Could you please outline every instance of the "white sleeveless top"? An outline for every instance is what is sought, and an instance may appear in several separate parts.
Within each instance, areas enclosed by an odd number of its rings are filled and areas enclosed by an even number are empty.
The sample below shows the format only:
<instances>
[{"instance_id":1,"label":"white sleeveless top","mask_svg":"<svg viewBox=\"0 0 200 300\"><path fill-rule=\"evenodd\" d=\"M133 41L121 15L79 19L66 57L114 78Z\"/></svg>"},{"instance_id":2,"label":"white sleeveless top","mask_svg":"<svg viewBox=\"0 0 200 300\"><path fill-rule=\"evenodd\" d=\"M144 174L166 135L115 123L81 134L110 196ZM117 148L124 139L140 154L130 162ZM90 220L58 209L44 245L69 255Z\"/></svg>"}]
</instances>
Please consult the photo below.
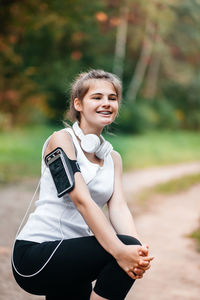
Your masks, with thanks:
<instances>
[{"instance_id":1,"label":"white sleeveless top","mask_svg":"<svg viewBox=\"0 0 200 300\"><path fill-rule=\"evenodd\" d=\"M68 194L58 199L55 186L49 170L46 166L43 158L45 150L51 136L50 136L44 144L42 151L42 163L41 170L43 175L41 179L39 198L35 203L36 207L35 211L31 213L25 225L17 237L18 240L25 240L37 242L52 241L61 239L62 237L61 230L64 236L64 239L94 235L91 231L83 218L70 198ZM110 154L105 157L103 166L90 162L86 157L80 146L78 141L72 129L70 128L65 128L70 134L76 150L77 158L84 180L88 187L91 197L101 209L112 195L114 183L114 166L111 154Z\"/></svg>"}]
</instances>

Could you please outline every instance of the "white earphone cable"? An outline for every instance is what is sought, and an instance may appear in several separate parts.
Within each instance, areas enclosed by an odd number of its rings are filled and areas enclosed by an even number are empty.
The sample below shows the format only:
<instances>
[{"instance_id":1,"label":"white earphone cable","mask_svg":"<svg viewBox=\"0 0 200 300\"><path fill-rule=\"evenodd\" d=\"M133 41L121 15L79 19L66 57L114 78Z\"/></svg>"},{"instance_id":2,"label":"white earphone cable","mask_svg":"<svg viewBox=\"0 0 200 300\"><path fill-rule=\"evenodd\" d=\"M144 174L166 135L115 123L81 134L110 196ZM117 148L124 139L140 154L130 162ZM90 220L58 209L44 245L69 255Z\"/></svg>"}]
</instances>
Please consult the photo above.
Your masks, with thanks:
<instances>
[{"instance_id":1,"label":"white earphone cable","mask_svg":"<svg viewBox=\"0 0 200 300\"><path fill-rule=\"evenodd\" d=\"M11 259L13 267L17 274L23 277L32 277L36 275L41 272L48 263L53 256L56 251L63 241L64 239L64 237L61 226L61 219L65 210L65 208L63 211L59 220L59 224L60 230L62 236L61 240L55 248L52 253L44 264L39 270L32 274L23 274L18 271L15 265L14 260L14 248L17 237L26 218L31 206L37 192L41 182L42 176L43 176L45 171L47 167L45 166L44 170L43 171L40 179L33 196L30 202L25 214L19 227L16 234L13 245L12 250L12 255Z\"/></svg>"}]
</instances>

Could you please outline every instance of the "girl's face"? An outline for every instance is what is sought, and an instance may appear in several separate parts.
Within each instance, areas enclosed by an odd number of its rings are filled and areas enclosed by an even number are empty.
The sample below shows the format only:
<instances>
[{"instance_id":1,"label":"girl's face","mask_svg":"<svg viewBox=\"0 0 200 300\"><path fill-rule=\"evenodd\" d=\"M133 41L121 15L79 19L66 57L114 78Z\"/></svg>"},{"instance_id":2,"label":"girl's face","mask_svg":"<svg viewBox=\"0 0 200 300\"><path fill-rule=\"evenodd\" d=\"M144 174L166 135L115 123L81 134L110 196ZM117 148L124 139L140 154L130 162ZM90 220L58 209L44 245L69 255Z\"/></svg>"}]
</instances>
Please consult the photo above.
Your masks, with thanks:
<instances>
[{"instance_id":1,"label":"girl's face","mask_svg":"<svg viewBox=\"0 0 200 300\"><path fill-rule=\"evenodd\" d=\"M94 129L98 130L102 130L104 126L111 124L115 119L117 115L118 111L119 104L117 94L115 90L113 85L108 81L101 79L94 79L89 81L91 81L89 89L82 101L77 98L74 101L74 106L76 110L80 112L80 126L83 128L88 129L92 132Z\"/></svg>"}]
</instances>

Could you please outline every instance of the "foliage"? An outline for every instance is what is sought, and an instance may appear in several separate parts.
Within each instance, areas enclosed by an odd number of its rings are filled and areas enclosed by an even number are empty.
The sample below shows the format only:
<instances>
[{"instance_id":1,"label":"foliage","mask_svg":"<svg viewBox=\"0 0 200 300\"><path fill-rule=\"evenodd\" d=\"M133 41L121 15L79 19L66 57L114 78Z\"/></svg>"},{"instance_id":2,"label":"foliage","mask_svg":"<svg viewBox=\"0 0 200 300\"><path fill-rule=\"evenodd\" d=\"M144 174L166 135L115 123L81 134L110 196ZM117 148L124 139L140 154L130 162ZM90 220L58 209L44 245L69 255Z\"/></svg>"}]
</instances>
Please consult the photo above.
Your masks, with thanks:
<instances>
[{"instance_id":1,"label":"foliage","mask_svg":"<svg viewBox=\"0 0 200 300\"><path fill-rule=\"evenodd\" d=\"M130 101L122 105L117 122L118 126L120 130L129 133L140 133L151 130L157 128L166 128L177 129L179 126L179 120L174 107L167 100L163 99L156 100L142 99L137 99L137 101L133 102Z\"/></svg>"},{"instance_id":2,"label":"foliage","mask_svg":"<svg viewBox=\"0 0 200 300\"><path fill-rule=\"evenodd\" d=\"M200 86L199 84L200 76L196 76L194 80L190 85L182 86L180 84L169 81L166 85L164 90L165 92L166 97L170 100L167 101L176 108L177 114L177 118L179 119L181 127L184 128L190 128L194 130L198 130L200 127Z\"/></svg>"},{"instance_id":3,"label":"foliage","mask_svg":"<svg viewBox=\"0 0 200 300\"><path fill-rule=\"evenodd\" d=\"M128 26L127 35L123 47L124 55L121 65L123 69L124 103L127 107L122 109L123 129L131 128L131 132L140 132L150 128L174 128L178 127L199 130L200 126L200 89L200 75L198 66L200 61L200 46L199 29L200 3L196 0L167 0L163 1L127 0L99 0L88 3L82 0L73 1L25 0L2 0L0 14L1 25L0 36L0 129L7 128L21 124L51 121L58 122L63 118L63 114L68 105L70 89L69 84L77 73L93 68L102 68L108 71L113 71L116 54L116 34L123 19ZM126 114L134 118L135 122L130 124L124 119ZM127 15L121 15L126 7ZM134 95L129 92L133 89Z\"/></svg>"},{"instance_id":4,"label":"foliage","mask_svg":"<svg viewBox=\"0 0 200 300\"><path fill-rule=\"evenodd\" d=\"M102 65L102 59L111 69L111 63L112 51L104 58L99 53L105 52L106 44L108 40L112 41L112 36L105 34L108 30L107 21L107 15L102 11L106 5L104 1L96 1L86 5L84 0L78 0L74 6L74 1L60 1L56 4L52 1L6 1L2 3L1 15L0 44L1 90L0 96L1 110L1 114L6 114L7 118L10 117L10 126L20 123L26 123L28 118L30 118L34 110L39 110L51 120L60 120L67 106L65 97L66 83L71 80L74 75L82 70L91 66L95 67Z\"/></svg>"},{"instance_id":5,"label":"foliage","mask_svg":"<svg viewBox=\"0 0 200 300\"><path fill-rule=\"evenodd\" d=\"M129 133L139 133L143 132L147 130L147 128L151 130L155 128L156 121L157 117L152 108L147 104L141 101L139 103L139 100L136 104L136 102L130 102L122 106L117 123L118 123L120 130Z\"/></svg>"}]
</instances>

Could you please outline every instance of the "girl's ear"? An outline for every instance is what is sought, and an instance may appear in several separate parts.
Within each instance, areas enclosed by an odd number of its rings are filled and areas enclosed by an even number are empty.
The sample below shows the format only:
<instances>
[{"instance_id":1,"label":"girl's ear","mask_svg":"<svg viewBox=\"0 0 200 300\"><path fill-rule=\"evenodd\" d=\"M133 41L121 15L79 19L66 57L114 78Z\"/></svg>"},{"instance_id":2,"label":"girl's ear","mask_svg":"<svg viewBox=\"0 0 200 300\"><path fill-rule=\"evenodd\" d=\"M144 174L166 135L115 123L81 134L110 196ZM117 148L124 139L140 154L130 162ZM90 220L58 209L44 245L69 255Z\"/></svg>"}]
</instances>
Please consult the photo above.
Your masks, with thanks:
<instances>
[{"instance_id":1,"label":"girl's ear","mask_svg":"<svg viewBox=\"0 0 200 300\"><path fill-rule=\"evenodd\" d=\"M80 112L82 109L82 101L77 98L75 98L74 101L74 106L75 110Z\"/></svg>"}]
</instances>

